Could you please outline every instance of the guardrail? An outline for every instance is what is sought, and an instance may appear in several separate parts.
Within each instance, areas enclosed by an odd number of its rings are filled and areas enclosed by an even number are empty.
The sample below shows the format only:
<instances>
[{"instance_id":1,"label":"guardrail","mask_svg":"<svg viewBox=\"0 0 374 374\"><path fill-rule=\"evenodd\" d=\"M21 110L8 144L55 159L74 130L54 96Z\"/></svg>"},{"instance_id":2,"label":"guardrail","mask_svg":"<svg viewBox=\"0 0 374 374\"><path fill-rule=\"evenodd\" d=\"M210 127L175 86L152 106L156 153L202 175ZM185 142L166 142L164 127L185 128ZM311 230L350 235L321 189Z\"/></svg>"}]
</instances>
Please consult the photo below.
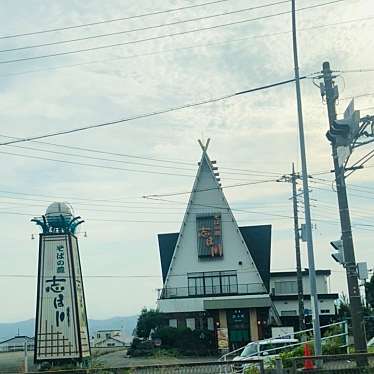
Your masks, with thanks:
<instances>
[{"instance_id":1,"label":"guardrail","mask_svg":"<svg viewBox=\"0 0 374 374\"><path fill-rule=\"evenodd\" d=\"M322 326L321 325L321 330L326 329L333 326L337 326L342 325L344 332L337 334L325 337L322 338L322 342L333 338L340 337L345 337L345 343L340 346L344 347L348 345L348 340L347 342L348 334L348 329L347 320L338 322ZM305 339L298 343L288 344L283 347L279 347L271 349L266 349L267 354L284 349L285 350L309 343L314 342L314 339ZM235 350L227 353L220 357L219 360L225 361L230 360L229 356L236 356L243 351L248 344ZM292 333L293 337L300 335L303 336L307 335L309 332L313 332L313 328L304 330ZM290 337L290 333L283 335L277 337L266 339L252 343L259 343L277 339L288 338ZM264 352L259 350L260 351L257 352L259 356Z\"/></svg>"}]
</instances>

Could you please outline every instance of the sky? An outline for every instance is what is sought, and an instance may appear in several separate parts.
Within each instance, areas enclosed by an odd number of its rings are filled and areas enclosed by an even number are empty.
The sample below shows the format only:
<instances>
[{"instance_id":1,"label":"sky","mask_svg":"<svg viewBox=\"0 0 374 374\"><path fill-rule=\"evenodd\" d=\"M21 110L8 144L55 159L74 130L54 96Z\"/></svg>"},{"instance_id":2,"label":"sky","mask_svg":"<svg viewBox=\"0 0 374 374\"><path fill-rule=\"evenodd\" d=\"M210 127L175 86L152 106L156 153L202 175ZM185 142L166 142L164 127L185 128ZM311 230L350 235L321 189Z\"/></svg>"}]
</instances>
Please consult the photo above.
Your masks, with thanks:
<instances>
[{"instance_id":1,"label":"sky","mask_svg":"<svg viewBox=\"0 0 374 374\"><path fill-rule=\"evenodd\" d=\"M223 186L268 181L255 185L245 185L223 189L231 207L249 212L233 211L240 225L272 224L272 271L293 270L295 264L291 193L291 184L275 181L291 171L292 161L300 172L295 85L290 84L212 103L101 128L45 139L47 143L27 142L1 147L0 218L2 223L0 273L1 323L31 318L35 315L38 229L30 219L42 215L52 201L67 201L84 220L79 235L88 317L98 319L137 314L143 306L156 307L157 288L163 287L156 234L179 231L189 194L167 197L165 201L146 199L142 196L191 191L201 152L197 139L211 139L208 152L211 159L216 160ZM17 137L28 137L121 119L210 99L293 78L290 1L255 9L247 9L277 2L264 0L229 0L195 7L191 6L212 2L207 0L121 1L93 1L1 0L0 71L1 142ZM330 61L333 69L342 71L336 79L340 93L338 113L343 113L352 95L362 116L374 113L374 71L352 73L348 71L372 68L374 3L370 0L344 0L297 12L299 62L301 75L319 72L324 61ZM317 269L332 269L331 292L346 292L345 270L332 260L329 242L340 238L336 196L333 185L331 150L325 135L328 126L326 108L321 98L317 80L305 79L301 83L308 166L310 181L315 259ZM368 167L354 173L347 181L352 218L356 260L367 262L373 268L372 237L374 232L373 207L374 180L371 161ZM96 25L8 38L2 37L129 17L133 18ZM323 4L329 0L297 0L297 8ZM34 46L112 33L112 35L46 46ZM372 149L371 144L351 155L353 161ZM74 51L128 42L132 43L82 52ZM307 268L306 245L302 243L302 265ZM97 150L105 153L87 151L82 148ZM149 28L168 23L173 25Z\"/></svg>"}]
</instances>

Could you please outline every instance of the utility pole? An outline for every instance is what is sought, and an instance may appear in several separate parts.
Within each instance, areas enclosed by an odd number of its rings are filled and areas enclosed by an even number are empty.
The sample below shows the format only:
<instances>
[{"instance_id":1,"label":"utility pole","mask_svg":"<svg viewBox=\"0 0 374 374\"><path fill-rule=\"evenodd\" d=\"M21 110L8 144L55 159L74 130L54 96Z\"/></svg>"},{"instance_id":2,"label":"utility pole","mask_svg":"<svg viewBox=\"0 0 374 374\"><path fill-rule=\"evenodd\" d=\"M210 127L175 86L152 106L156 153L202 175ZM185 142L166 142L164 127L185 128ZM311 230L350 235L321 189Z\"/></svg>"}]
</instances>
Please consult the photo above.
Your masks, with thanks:
<instances>
[{"instance_id":1,"label":"utility pole","mask_svg":"<svg viewBox=\"0 0 374 374\"><path fill-rule=\"evenodd\" d=\"M28 359L27 355L28 349L28 343L26 338L25 337L24 346L24 373L28 373Z\"/></svg>"},{"instance_id":2,"label":"utility pole","mask_svg":"<svg viewBox=\"0 0 374 374\"><path fill-rule=\"evenodd\" d=\"M315 355L321 355L322 351L321 342L321 334L319 316L319 305L316 284L316 276L312 232L311 217L309 195L308 176L306 156L305 141L303 119L299 71L298 60L296 25L296 9L295 0L292 0L292 30L293 50L295 77L296 93L297 101L298 117L299 137L302 174L304 200L305 208L305 218L308 256L309 277L310 285L312 317L314 334L314 349Z\"/></svg>"},{"instance_id":3,"label":"utility pole","mask_svg":"<svg viewBox=\"0 0 374 374\"><path fill-rule=\"evenodd\" d=\"M341 228L347 281L352 323L353 334L355 350L358 354L367 352L367 347L364 329L363 315L363 311L357 273L357 268L355 258L348 201L344 174L345 170L344 165L340 165L338 159L338 154L336 145L332 142L332 152L338 201ZM328 112L329 126L331 129L336 118L336 110L335 105L338 97L337 88L334 83L332 73L329 62L323 62L323 71L324 87Z\"/></svg>"},{"instance_id":4,"label":"utility pole","mask_svg":"<svg viewBox=\"0 0 374 374\"><path fill-rule=\"evenodd\" d=\"M300 331L305 329L304 302L303 288L302 273L301 263L300 244L300 237L298 217L297 187L296 182L299 177L295 172L294 163L292 165L292 175L291 173L292 190L293 210L294 216L294 229L295 243L296 265L297 279L298 301L299 323L299 329Z\"/></svg>"}]
</instances>

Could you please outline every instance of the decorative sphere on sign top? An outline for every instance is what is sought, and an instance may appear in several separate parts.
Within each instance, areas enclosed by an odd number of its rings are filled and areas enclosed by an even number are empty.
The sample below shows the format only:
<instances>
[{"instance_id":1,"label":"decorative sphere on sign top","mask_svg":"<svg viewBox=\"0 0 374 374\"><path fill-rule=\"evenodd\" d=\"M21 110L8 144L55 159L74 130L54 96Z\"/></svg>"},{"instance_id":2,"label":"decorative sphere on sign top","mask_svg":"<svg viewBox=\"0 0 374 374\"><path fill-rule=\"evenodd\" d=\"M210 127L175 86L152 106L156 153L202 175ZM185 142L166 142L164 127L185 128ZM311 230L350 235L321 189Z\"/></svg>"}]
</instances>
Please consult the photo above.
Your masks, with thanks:
<instances>
[{"instance_id":1,"label":"decorative sphere on sign top","mask_svg":"<svg viewBox=\"0 0 374 374\"><path fill-rule=\"evenodd\" d=\"M63 227L72 220L73 216L72 210L67 203L61 202L54 202L47 208L45 216L47 222L50 227L58 228Z\"/></svg>"}]
</instances>

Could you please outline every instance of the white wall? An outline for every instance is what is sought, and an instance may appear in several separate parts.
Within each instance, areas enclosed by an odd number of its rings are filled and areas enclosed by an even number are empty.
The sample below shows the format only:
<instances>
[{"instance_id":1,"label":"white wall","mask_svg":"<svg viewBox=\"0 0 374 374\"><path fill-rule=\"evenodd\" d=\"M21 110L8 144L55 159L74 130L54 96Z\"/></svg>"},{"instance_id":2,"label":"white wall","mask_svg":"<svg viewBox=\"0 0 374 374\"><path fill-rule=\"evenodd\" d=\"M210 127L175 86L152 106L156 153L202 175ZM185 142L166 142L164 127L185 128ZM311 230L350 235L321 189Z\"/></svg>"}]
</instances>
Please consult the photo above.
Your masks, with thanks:
<instances>
[{"instance_id":1,"label":"white wall","mask_svg":"<svg viewBox=\"0 0 374 374\"><path fill-rule=\"evenodd\" d=\"M280 316L281 316L282 311L285 311L296 310L296 314L298 315L298 301L296 300L275 300L274 303L277 310ZM332 299L322 299L319 303L319 310L321 315L324 315L335 314L335 307L334 300ZM307 309L311 309L311 305L310 300L304 300L304 308ZM328 313L322 313L321 310L326 310L328 309L331 311Z\"/></svg>"},{"instance_id":2,"label":"white wall","mask_svg":"<svg viewBox=\"0 0 374 374\"><path fill-rule=\"evenodd\" d=\"M324 275L317 275L316 277L316 281L317 293L320 294L324 294L328 293L328 276ZM295 275L285 276L280 276L272 275L270 279L270 290L272 290L275 286L274 287L275 282L290 281L295 281L296 283L297 279L296 274ZM309 276L305 275L303 275L303 288L304 294L310 294L310 291Z\"/></svg>"},{"instance_id":3,"label":"white wall","mask_svg":"<svg viewBox=\"0 0 374 374\"><path fill-rule=\"evenodd\" d=\"M207 207L199 205L190 205L185 223L181 229L182 235L179 243L175 251L175 256L170 267L170 276L165 287L173 288L178 287L188 287L187 275L183 276L173 276L190 272L201 272L234 270L238 270L238 284L259 284L253 292L266 292L259 274L241 236L237 226L230 211L227 210L228 206L221 189L215 189L218 185L216 180L212 173L207 161L204 160L201 167L202 168L194 190L212 189L208 191L198 192L192 193L192 203L206 205L214 207ZM222 223L223 258L203 259L198 258L196 222L196 215L203 213L221 213ZM238 265L241 260L242 265ZM216 206L221 208L214 208Z\"/></svg>"}]
</instances>

